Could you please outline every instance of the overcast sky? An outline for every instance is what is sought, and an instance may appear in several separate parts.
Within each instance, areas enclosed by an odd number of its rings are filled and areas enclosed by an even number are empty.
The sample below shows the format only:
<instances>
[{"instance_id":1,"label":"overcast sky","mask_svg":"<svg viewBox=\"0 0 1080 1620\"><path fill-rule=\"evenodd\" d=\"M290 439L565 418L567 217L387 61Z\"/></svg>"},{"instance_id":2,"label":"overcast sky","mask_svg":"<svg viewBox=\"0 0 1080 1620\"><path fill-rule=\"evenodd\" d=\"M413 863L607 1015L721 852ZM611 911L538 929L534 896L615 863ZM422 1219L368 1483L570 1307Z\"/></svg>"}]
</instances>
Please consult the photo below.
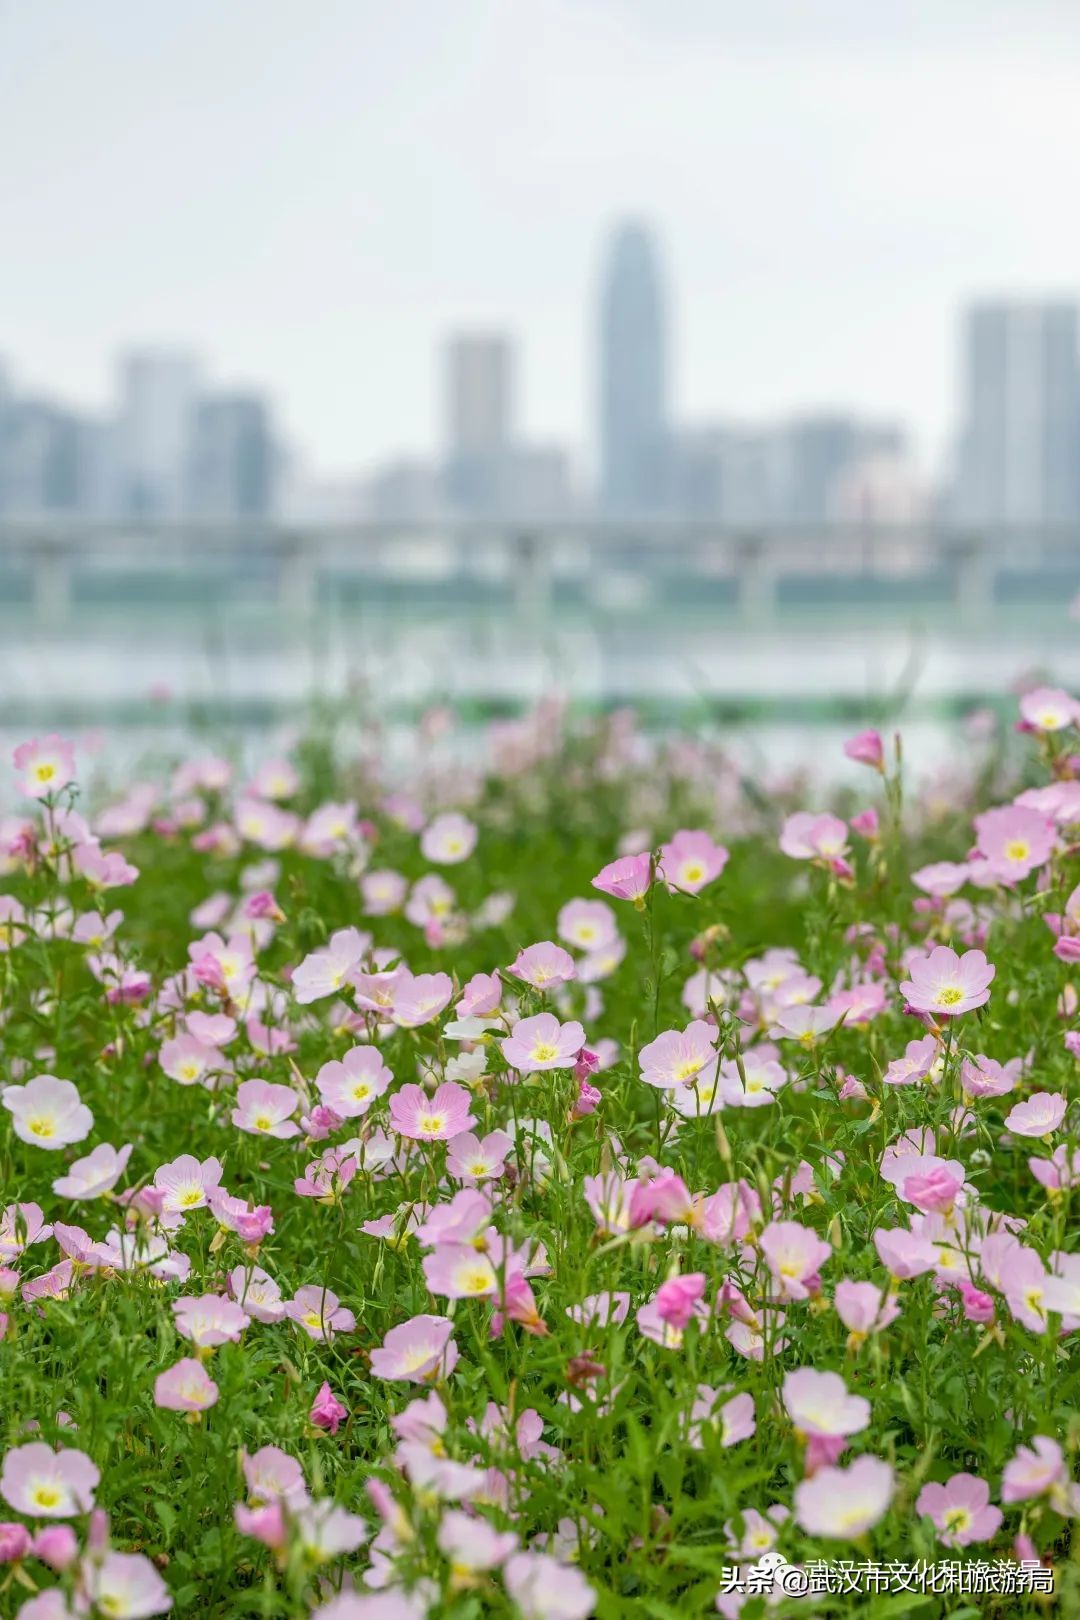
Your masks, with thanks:
<instances>
[{"instance_id":1,"label":"overcast sky","mask_svg":"<svg viewBox=\"0 0 1080 1620\"><path fill-rule=\"evenodd\" d=\"M287 432L330 472L440 442L437 342L459 324L504 325L521 337L521 424L530 434L591 445L594 437L594 303L605 230L623 212L651 218L662 242L672 321L674 407L685 421L750 417L811 405L851 406L908 418L931 462L944 449L956 401L956 312L969 293L1021 290L1079 294L1080 4L1066 0L266 0L0 0L0 352L23 385L97 406L110 396L113 353L126 342L185 342L203 351L220 382L265 382Z\"/></svg>"}]
</instances>

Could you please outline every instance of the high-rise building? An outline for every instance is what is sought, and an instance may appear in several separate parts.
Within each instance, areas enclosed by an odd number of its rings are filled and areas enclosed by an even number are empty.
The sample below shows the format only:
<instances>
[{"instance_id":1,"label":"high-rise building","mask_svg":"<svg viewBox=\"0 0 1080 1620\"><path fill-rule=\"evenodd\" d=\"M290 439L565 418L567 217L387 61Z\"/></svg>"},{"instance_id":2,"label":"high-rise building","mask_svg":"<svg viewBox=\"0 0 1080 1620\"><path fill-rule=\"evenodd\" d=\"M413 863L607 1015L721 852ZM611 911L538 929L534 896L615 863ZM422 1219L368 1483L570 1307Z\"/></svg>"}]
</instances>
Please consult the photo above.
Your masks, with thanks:
<instances>
[{"instance_id":1,"label":"high-rise building","mask_svg":"<svg viewBox=\"0 0 1080 1620\"><path fill-rule=\"evenodd\" d=\"M270 517L274 506L275 450L267 404L258 394L208 395L197 403L192 422L185 507L192 516L217 521L259 521Z\"/></svg>"},{"instance_id":2,"label":"high-rise building","mask_svg":"<svg viewBox=\"0 0 1080 1620\"><path fill-rule=\"evenodd\" d=\"M471 333L452 336L446 349L446 494L452 505L466 512L492 515L500 512L505 499L506 459L513 432L514 398L514 349L508 336L496 333Z\"/></svg>"},{"instance_id":3,"label":"high-rise building","mask_svg":"<svg viewBox=\"0 0 1080 1620\"><path fill-rule=\"evenodd\" d=\"M848 415L822 412L793 418L785 427L784 490L775 517L791 523L825 524L839 517L840 494L854 468L877 456L904 457L906 446L903 428L891 423L876 424Z\"/></svg>"},{"instance_id":4,"label":"high-rise building","mask_svg":"<svg viewBox=\"0 0 1080 1620\"><path fill-rule=\"evenodd\" d=\"M656 511L665 505L668 493L667 366L664 301L658 253L650 230L640 223L627 222L616 229L611 242L602 284L600 319L600 499L603 510L616 514Z\"/></svg>"},{"instance_id":5,"label":"high-rise building","mask_svg":"<svg viewBox=\"0 0 1080 1620\"><path fill-rule=\"evenodd\" d=\"M963 412L954 503L955 516L964 522L1012 524L1074 522L1080 519L1080 360L1078 356L1078 312L1076 304L1064 302L981 303L966 311L963 328Z\"/></svg>"},{"instance_id":6,"label":"high-rise building","mask_svg":"<svg viewBox=\"0 0 1080 1620\"><path fill-rule=\"evenodd\" d=\"M199 383L199 367L193 356L181 351L155 350L131 353L122 359L120 380L119 455L121 470L121 507L128 515L153 519L182 517Z\"/></svg>"}]
</instances>

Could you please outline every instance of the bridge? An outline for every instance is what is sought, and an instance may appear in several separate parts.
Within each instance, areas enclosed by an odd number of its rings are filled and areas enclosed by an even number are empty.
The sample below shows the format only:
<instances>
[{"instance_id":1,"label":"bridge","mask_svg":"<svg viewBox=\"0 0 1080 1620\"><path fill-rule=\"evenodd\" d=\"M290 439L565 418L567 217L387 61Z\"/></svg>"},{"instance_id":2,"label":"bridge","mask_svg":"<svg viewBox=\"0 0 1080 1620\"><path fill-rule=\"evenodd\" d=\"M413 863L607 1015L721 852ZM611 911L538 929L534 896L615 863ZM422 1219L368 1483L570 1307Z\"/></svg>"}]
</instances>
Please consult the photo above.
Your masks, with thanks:
<instances>
[{"instance_id":1,"label":"bridge","mask_svg":"<svg viewBox=\"0 0 1080 1620\"><path fill-rule=\"evenodd\" d=\"M969 532L947 527L739 530L689 523L511 525L214 526L0 522L0 695L11 724L154 722L146 693L165 685L182 701L248 724L269 724L299 709L313 692L339 696L360 682L378 691L379 706L411 711L442 697L488 712L529 700L554 683L591 702L709 703L723 712L765 713L786 720L913 691L917 702L953 707L1006 696L1010 680L1034 665L1080 687L1080 629L1068 609L1080 591L1080 530L1037 528Z\"/></svg>"}]
</instances>

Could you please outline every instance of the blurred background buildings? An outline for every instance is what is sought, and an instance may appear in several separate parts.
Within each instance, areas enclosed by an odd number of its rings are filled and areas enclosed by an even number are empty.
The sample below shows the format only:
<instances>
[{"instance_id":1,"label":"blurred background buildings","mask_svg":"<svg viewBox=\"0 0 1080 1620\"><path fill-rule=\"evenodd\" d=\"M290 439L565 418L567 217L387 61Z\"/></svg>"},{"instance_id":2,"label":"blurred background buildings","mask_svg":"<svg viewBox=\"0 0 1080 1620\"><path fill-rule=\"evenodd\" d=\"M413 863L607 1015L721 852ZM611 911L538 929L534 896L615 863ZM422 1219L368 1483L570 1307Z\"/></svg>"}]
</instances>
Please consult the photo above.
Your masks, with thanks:
<instances>
[{"instance_id":1,"label":"blurred background buildings","mask_svg":"<svg viewBox=\"0 0 1080 1620\"><path fill-rule=\"evenodd\" d=\"M590 518L613 521L680 520L741 528L811 525L903 525L929 519L973 527L1080 524L1080 310L1076 302L1058 298L974 303L960 313L957 349L959 410L949 467L934 479L917 465L907 424L828 407L767 421L682 421L672 402L668 338L674 294L658 235L645 221L617 224L604 244L596 305L590 314L598 467L591 483L582 478L582 447L527 439L519 427L524 387L517 333L495 329L452 332L436 357L444 439L442 459L405 456L327 487L305 483L298 458L277 427L271 399L257 387L222 392L208 382L201 355L165 347L128 352L118 361L114 409L95 416L25 391L12 362L0 369L0 516L10 519L62 518L257 523L369 520L405 524L474 519L539 524Z\"/></svg>"}]
</instances>

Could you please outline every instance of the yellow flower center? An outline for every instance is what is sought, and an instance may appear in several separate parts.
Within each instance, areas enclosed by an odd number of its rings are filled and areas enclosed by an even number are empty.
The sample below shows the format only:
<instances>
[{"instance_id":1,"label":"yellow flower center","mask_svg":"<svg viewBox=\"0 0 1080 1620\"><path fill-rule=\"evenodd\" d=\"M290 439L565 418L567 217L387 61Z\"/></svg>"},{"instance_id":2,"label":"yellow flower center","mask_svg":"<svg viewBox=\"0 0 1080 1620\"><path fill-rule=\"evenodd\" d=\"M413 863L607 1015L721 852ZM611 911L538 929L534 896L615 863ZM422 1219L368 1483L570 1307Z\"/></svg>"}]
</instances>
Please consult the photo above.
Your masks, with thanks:
<instances>
[{"instance_id":1,"label":"yellow flower center","mask_svg":"<svg viewBox=\"0 0 1080 1620\"><path fill-rule=\"evenodd\" d=\"M43 1509L50 1509L56 1507L61 1502L61 1491L54 1485L43 1484L34 1487L31 1495L35 1505Z\"/></svg>"},{"instance_id":2,"label":"yellow flower center","mask_svg":"<svg viewBox=\"0 0 1080 1620\"><path fill-rule=\"evenodd\" d=\"M964 992L961 988L954 985L948 985L940 988L935 997L935 1003L940 1006L954 1006L962 1000Z\"/></svg>"},{"instance_id":3,"label":"yellow flower center","mask_svg":"<svg viewBox=\"0 0 1080 1620\"><path fill-rule=\"evenodd\" d=\"M56 1128L54 1119L43 1117L38 1117L28 1121L28 1128L31 1134L41 1139L51 1139L55 1134Z\"/></svg>"},{"instance_id":4,"label":"yellow flower center","mask_svg":"<svg viewBox=\"0 0 1080 1620\"><path fill-rule=\"evenodd\" d=\"M534 1060L538 1062L546 1062L554 1060L558 1055L558 1050L556 1046L545 1043L539 1043L534 1047L532 1055Z\"/></svg>"},{"instance_id":5,"label":"yellow flower center","mask_svg":"<svg viewBox=\"0 0 1080 1620\"><path fill-rule=\"evenodd\" d=\"M1009 842L1006 846L1005 853L1011 861L1021 862L1027 859L1030 853L1030 845L1022 839L1016 839Z\"/></svg>"},{"instance_id":6,"label":"yellow flower center","mask_svg":"<svg viewBox=\"0 0 1080 1620\"><path fill-rule=\"evenodd\" d=\"M263 1114L257 1117L254 1122L256 1129L263 1131L269 1131L274 1123L268 1115Z\"/></svg>"},{"instance_id":7,"label":"yellow flower center","mask_svg":"<svg viewBox=\"0 0 1080 1620\"><path fill-rule=\"evenodd\" d=\"M426 1114L419 1117L418 1126L421 1131L427 1134L435 1134L444 1129L446 1121L445 1115L439 1114Z\"/></svg>"}]
</instances>

